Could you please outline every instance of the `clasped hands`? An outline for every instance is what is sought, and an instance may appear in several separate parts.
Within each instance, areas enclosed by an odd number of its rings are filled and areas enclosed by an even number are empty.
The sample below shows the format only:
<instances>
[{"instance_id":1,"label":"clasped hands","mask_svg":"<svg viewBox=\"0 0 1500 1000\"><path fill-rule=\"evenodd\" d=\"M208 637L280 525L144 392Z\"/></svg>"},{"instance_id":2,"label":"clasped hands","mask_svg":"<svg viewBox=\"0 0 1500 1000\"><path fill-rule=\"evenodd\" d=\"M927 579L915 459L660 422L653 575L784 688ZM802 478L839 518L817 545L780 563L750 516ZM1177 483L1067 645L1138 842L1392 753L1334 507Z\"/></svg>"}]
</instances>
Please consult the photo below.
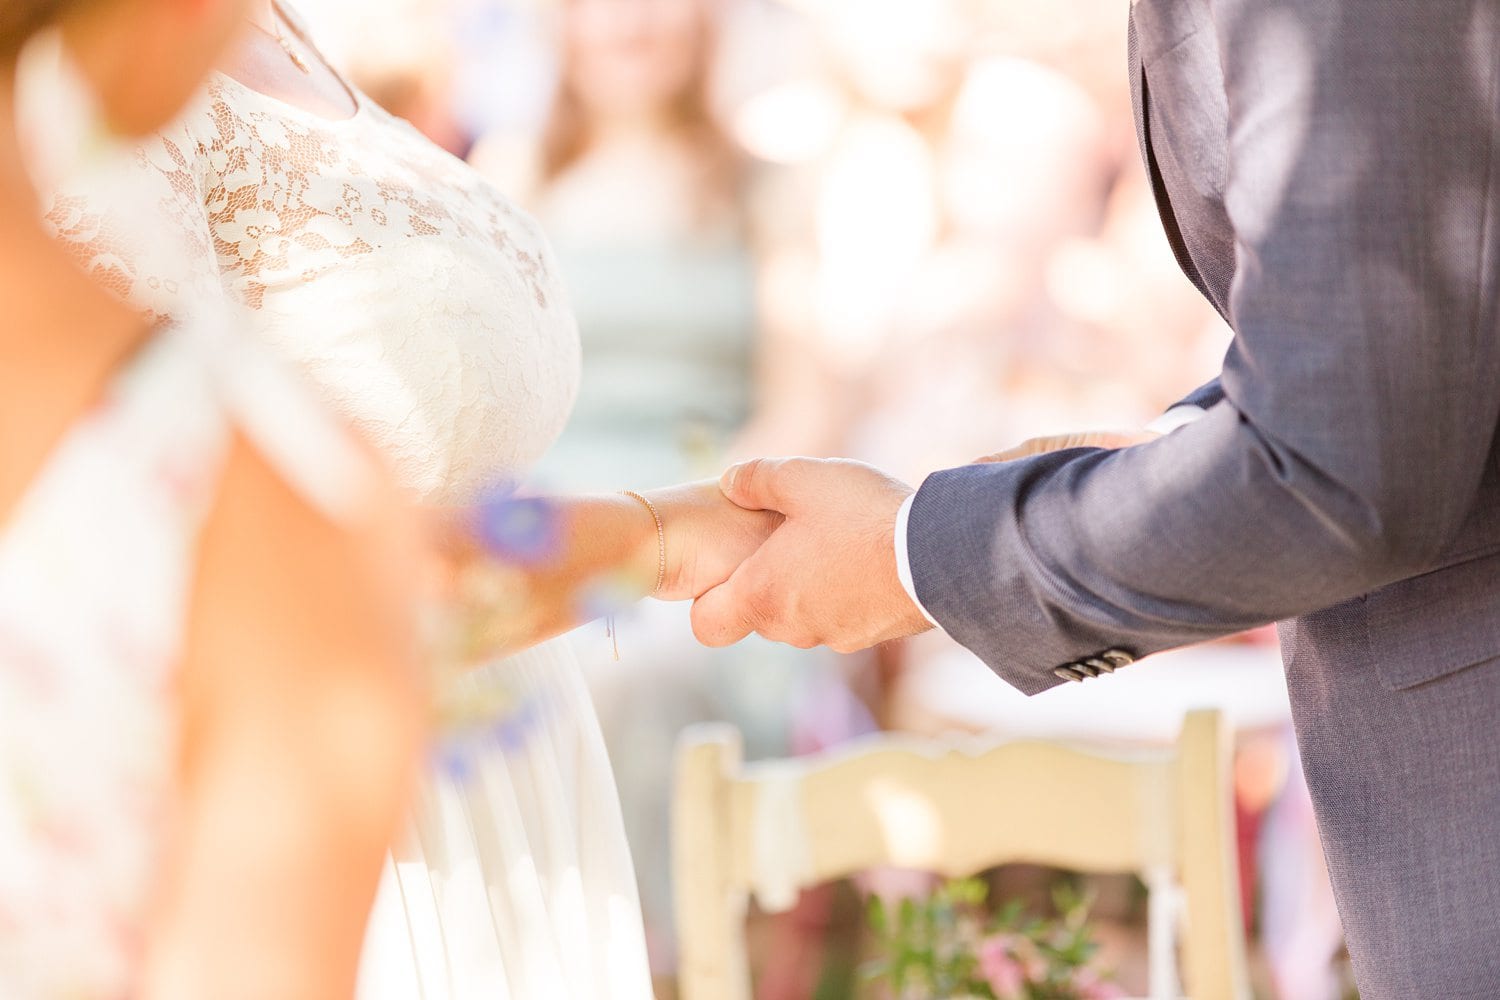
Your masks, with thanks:
<instances>
[{"instance_id":1,"label":"clasped hands","mask_svg":"<svg viewBox=\"0 0 1500 1000\"><path fill-rule=\"evenodd\" d=\"M901 582L896 563L896 521L913 488L874 468L852 460L756 459L728 469L718 485L724 499L734 504L707 516L687 532L693 567L677 578L669 599L695 598L692 614L693 633L707 646L728 646L753 633L800 648L822 646L848 653L925 631L933 627ZM1101 432L1032 439L1013 449L978 459L980 463L1008 461L1071 447L1116 448L1145 442L1157 436L1148 432Z\"/></svg>"}]
</instances>

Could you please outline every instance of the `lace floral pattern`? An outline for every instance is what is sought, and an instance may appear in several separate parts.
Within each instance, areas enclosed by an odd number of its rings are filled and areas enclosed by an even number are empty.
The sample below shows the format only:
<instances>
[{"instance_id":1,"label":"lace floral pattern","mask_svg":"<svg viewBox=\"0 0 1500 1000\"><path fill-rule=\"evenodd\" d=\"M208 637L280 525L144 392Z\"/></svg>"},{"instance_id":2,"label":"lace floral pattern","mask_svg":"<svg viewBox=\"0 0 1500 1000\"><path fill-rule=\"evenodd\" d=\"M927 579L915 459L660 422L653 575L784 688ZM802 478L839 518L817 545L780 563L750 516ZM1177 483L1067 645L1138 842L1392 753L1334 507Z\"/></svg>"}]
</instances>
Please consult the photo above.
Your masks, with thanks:
<instances>
[{"instance_id":1,"label":"lace floral pattern","mask_svg":"<svg viewBox=\"0 0 1500 1000\"><path fill-rule=\"evenodd\" d=\"M133 170L103 168L84 173L53 194L45 213L45 222L72 251L81 266L109 291L148 310L154 319L188 321L190 314L205 310L213 314L222 308L222 287L213 263L212 242L202 203L201 187L195 166L178 143L165 141L137 148L133 154Z\"/></svg>"},{"instance_id":2,"label":"lace floral pattern","mask_svg":"<svg viewBox=\"0 0 1500 1000\"><path fill-rule=\"evenodd\" d=\"M148 263L147 247L124 253L110 237L114 223L86 198L63 194L52 203L51 223L117 290L161 313L194 312L186 296L221 295L255 313L248 325L306 373L335 408L391 457L405 483L429 502L460 503L499 480L519 480L562 430L577 390L578 334L547 244L536 224L464 164L358 94L358 112L349 120L329 121L250 90L227 77L215 77L195 109L138 154L140 181L151 190L135 197L182 234L173 244L176 267Z\"/></svg>"}]
</instances>

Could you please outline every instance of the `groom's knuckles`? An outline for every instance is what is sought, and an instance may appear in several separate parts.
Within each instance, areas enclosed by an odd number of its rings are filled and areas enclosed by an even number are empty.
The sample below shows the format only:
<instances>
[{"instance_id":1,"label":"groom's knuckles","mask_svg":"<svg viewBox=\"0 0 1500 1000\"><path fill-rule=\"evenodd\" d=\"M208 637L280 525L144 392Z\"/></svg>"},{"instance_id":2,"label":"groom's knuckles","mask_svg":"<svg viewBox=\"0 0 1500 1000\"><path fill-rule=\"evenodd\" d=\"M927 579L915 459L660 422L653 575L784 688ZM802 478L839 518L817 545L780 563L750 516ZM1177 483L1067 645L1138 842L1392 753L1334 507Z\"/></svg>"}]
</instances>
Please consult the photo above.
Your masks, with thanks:
<instances>
[{"instance_id":1,"label":"groom's knuckles","mask_svg":"<svg viewBox=\"0 0 1500 1000\"><path fill-rule=\"evenodd\" d=\"M743 567L728 582L707 592L694 603L691 616L695 636L707 646L727 646L739 642L757 628L755 591L751 567Z\"/></svg>"},{"instance_id":2,"label":"groom's knuckles","mask_svg":"<svg viewBox=\"0 0 1500 1000\"><path fill-rule=\"evenodd\" d=\"M791 633L787 638L780 640L786 644L802 650L809 650L817 648L821 644L816 638L806 633L798 632L796 633Z\"/></svg>"},{"instance_id":3,"label":"groom's knuckles","mask_svg":"<svg viewBox=\"0 0 1500 1000\"><path fill-rule=\"evenodd\" d=\"M819 630L822 644L834 652L845 654L855 652L864 647L857 637L864 623L855 624L848 621L846 616L831 617L831 613L825 612L825 618Z\"/></svg>"},{"instance_id":4,"label":"groom's knuckles","mask_svg":"<svg viewBox=\"0 0 1500 1000\"><path fill-rule=\"evenodd\" d=\"M828 648L839 654L851 654L867 648L868 644L847 634L828 640Z\"/></svg>"},{"instance_id":5,"label":"groom's knuckles","mask_svg":"<svg viewBox=\"0 0 1500 1000\"><path fill-rule=\"evenodd\" d=\"M694 604L692 614L694 632L700 641L709 646L730 645L755 632L770 640L806 649L820 646L826 641L815 624L817 609L809 605L808 596L791 576L796 571L770 559L771 553L763 553L761 557L748 560L727 584L709 591Z\"/></svg>"},{"instance_id":6,"label":"groom's knuckles","mask_svg":"<svg viewBox=\"0 0 1500 1000\"><path fill-rule=\"evenodd\" d=\"M733 609L725 600L721 593L725 588L721 587L710 591L693 603L691 614L691 624L695 636L704 646L717 647L732 645L750 633L748 627L741 627L733 615Z\"/></svg>"},{"instance_id":7,"label":"groom's knuckles","mask_svg":"<svg viewBox=\"0 0 1500 1000\"><path fill-rule=\"evenodd\" d=\"M750 577L741 595L743 617L757 632L776 628L783 618L781 597L773 580L766 577Z\"/></svg>"},{"instance_id":8,"label":"groom's knuckles","mask_svg":"<svg viewBox=\"0 0 1500 1000\"><path fill-rule=\"evenodd\" d=\"M737 596L739 618L753 631L773 641L802 646L805 640L798 628L797 616L790 610L789 595L773 574L757 566L743 580Z\"/></svg>"},{"instance_id":9,"label":"groom's knuckles","mask_svg":"<svg viewBox=\"0 0 1500 1000\"><path fill-rule=\"evenodd\" d=\"M759 630L768 638L802 649L812 649L825 645L827 641L826 631L819 623L819 610L811 600L806 590L793 583L789 588L779 591L768 602L764 613L766 620Z\"/></svg>"}]
</instances>

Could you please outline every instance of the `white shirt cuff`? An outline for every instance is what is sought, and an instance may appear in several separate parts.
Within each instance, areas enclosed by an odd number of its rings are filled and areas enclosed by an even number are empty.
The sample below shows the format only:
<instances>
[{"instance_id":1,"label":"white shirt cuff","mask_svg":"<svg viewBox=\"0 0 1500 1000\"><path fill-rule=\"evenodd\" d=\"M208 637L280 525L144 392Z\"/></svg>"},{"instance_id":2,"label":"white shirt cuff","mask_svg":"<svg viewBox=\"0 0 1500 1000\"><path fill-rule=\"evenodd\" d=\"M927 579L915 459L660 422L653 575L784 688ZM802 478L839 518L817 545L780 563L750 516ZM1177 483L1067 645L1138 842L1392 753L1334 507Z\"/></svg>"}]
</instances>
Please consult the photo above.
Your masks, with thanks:
<instances>
[{"instance_id":1,"label":"white shirt cuff","mask_svg":"<svg viewBox=\"0 0 1500 1000\"><path fill-rule=\"evenodd\" d=\"M1173 407L1158 417L1147 426L1147 430L1163 435L1168 434L1201 418L1207 411L1201 407L1191 404L1186 404Z\"/></svg>"},{"instance_id":2,"label":"white shirt cuff","mask_svg":"<svg viewBox=\"0 0 1500 1000\"><path fill-rule=\"evenodd\" d=\"M898 576L905 591L930 624L940 627L937 621L922 604L917 595L909 557L907 534L909 518L916 494L912 493L905 501L899 510L895 525L894 540L895 554Z\"/></svg>"}]
</instances>

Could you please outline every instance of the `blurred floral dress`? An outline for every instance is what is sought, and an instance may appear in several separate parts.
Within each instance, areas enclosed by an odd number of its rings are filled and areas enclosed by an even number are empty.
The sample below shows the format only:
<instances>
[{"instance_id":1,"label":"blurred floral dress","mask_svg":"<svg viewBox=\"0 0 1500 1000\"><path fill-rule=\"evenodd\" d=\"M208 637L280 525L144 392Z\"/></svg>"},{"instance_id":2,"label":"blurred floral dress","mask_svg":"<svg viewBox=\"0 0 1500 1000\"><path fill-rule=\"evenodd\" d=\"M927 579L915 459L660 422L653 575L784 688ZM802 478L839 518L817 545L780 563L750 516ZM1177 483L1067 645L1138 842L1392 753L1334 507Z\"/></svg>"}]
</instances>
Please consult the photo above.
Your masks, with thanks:
<instances>
[{"instance_id":1,"label":"blurred floral dress","mask_svg":"<svg viewBox=\"0 0 1500 1000\"><path fill-rule=\"evenodd\" d=\"M219 76L181 123L141 150L138 165L157 184L153 207L189 235L192 258L206 265L247 314L242 324L305 374L326 402L387 455L407 488L426 505L446 506L472 503L498 484L519 482L564 427L576 393L580 355L576 326L545 240L531 221L461 163L355 92L357 111L344 121L321 118ZM614 781L591 702L569 647L560 640L445 682L439 698L446 714L408 837L397 848L367 944L362 997L596 1000L647 998L651 992L638 899ZM149 303L159 290L137 287L132 294Z\"/></svg>"},{"instance_id":2,"label":"blurred floral dress","mask_svg":"<svg viewBox=\"0 0 1500 1000\"><path fill-rule=\"evenodd\" d=\"M243 432L306 498L336 516L361 488L359 459L344 437L274 367L236 347L173 330L158 337L131 359L96 404L75 423L0 531L0 996L10 1000L114 1000L131 995L145 941L146 922L173 817L179 723L176 673L193 579L199 530L213 500L233 431Z\"/></svg>"}]
</instances>

